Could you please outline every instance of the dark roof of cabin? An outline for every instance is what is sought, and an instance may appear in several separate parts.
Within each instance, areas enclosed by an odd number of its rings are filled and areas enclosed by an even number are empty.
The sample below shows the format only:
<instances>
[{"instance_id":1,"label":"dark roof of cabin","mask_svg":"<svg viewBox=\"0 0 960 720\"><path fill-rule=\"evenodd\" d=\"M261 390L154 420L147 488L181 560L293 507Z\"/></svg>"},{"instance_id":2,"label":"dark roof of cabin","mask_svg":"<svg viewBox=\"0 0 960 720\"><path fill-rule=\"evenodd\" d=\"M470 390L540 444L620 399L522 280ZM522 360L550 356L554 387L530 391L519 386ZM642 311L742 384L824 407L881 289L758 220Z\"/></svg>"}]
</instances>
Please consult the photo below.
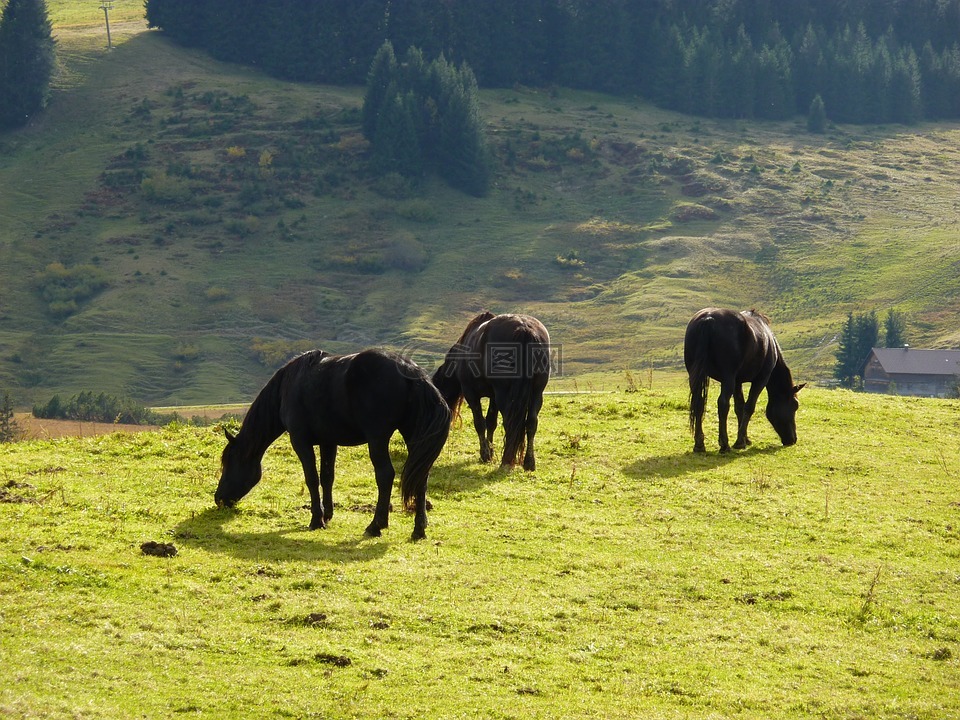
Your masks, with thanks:
<instances>
[{"instance_id":1,"label":"dark roof of cabin","mask_svg":"<svg viewBox=\"0 0 960 720\"><path fill-rule=\"evenodd\" d=\"M873 353L886 373L895 374L942 375L960 374L960 350L915 349L911 348L873 348Z\"/></svg>"}]
</instances>

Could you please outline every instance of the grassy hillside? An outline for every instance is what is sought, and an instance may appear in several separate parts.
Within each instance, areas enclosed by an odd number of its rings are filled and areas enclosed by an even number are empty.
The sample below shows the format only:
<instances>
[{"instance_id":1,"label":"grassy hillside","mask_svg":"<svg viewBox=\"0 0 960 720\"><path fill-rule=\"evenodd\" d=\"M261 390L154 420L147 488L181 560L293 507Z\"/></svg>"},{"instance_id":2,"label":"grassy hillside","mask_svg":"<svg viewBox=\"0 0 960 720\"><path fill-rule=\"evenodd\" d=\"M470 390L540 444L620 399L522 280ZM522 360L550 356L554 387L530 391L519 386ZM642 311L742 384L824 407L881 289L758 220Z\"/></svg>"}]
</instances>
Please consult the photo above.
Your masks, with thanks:
<instances>
[{"instance_id":1,"label":"grassy hillside","mask_svg":"<svg viewBox=\"0 0 960 720\"><path fill-rule=\"evenodd\" d=\"M760 308L771 316L796 375L803 380L830 376L835 338L847 312L895 308L907 314L912 345L960 345L955 320L960 294L957 192L960 169L960 128L950 125L875 128L841 127L822 137L807 135L802 123L711 122L668 113L638 101L568 91L490 90L481 95L498 166L496 187L485 199L470 198L430 181L418 188L366 173L366 147L358 125L361 89L283 83L175 46L137 20L136 3L116 3L112 21L115 50L107 53L102 11L73 2L51 3L62 65L50 110L24 130L0 136L0 383L22 404L89 389L130 394L155 405L248 400L282 358L306 346L348 351L371 344L404 347L429 366L477 309L533 311L563 346L566 372L678 366L683 326L694 310L710 304Z\"/></svg>"},{"instance_id":2,"label":"grassy hillside","mask_svg":"<svg viewBox=\"0 0 960 720\"><path fill-rule=\"evenodd\" d=\"M653 391L548 397L541 418L537 473L507 472L478 463L475 433L466 425L456 427L431 476L428 539L411 544L412 516L394 513L382 539L363 538L376 490L365 448L341 449L334 495L337 511L328 530L309 532L301 468L284 437L265 456L263 480L234 511L217 511L212 500L223 437L217 429L167 428L158 432L0 445L0 650L6 682L0 683L0 715L13 718L221 717L548 718L952 718L960 715L960 501L956 442L960 402L868 396L813 388L801 392L798 445L783 449L762 416L756 419L749 451L716 454L716 420L709 417L709 454L693 455L683 382L654 375ZM176 557L151 557L140 550L144 542L173 544Z\"/></svg>"}]
</instances>

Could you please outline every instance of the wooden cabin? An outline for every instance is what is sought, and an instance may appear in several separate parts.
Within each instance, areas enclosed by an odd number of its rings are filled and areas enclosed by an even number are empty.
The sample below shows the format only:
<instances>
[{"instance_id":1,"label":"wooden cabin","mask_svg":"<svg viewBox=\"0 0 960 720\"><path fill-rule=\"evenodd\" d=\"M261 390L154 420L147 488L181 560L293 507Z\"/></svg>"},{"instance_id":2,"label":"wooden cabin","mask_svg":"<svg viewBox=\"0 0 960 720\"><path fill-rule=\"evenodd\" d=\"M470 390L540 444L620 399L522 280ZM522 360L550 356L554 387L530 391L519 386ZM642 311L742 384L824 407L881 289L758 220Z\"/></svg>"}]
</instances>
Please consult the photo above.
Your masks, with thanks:
<instances>
[{"instance_id":1,"label":"wooden cabin","mask_svg":"<svg viewBox=\"0 0 960 720\"><path fill-rule=\"evenodd\" d=\"M955 393L960 382L960 350L915 349L908 347L894 348L873 348L868 358L863 375L864 391L877 393L931 397L948 397Z\"/></svg>"}]
</instances>

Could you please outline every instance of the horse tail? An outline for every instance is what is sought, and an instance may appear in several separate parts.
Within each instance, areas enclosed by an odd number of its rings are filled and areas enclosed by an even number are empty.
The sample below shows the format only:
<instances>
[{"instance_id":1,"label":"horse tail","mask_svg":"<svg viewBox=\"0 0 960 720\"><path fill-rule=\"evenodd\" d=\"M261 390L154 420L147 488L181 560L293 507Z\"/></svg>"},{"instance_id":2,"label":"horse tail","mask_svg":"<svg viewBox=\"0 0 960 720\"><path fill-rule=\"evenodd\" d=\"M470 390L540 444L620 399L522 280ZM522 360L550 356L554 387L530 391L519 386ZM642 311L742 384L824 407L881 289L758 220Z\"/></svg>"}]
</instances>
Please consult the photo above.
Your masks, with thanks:
<instances>
[{"instance_id":1,"label":"horse tail","mask_svg":"<svg viewBox=\"0 0 960 720\"><path fill-rule=\"evenodd\" d=\"M526 448L526 429L534 397L533 388L533 379L524 367L521 377L510 385L506 407L500 409L503 416L504 434L505 434L502 464L516 465L518 458L523 456Z\"/></svg>"},{"instance_id":2,"label":"horse tail","mask_svg":"<svg viewBox=\"0 0 960 720\"><path fill-rule=\"evenodd\" d=\"M710 379L707 373L707 362L710 355L710 327L705 320L700 320L687 339L688 360L687 367L689 377L690 397L689 424L691 431L695 430L697 420L703 416L706 407Z\"/></svg>"},{"instance_id":3,"label":"horse tail","mask_svg":"<svg viewBox=\"0 0 960 720\"><path fill-rule=\"evenodd\" d=\"M407 441L408 457L401 471L400 488L404 507L408 509L418 495L425 493L430 470L440 453L446 441L451 423L451 411L440 393L425 375L413 379L409 394L407 415L412 424L406 430L405 440Z\"/></svg>"}]
</instances>

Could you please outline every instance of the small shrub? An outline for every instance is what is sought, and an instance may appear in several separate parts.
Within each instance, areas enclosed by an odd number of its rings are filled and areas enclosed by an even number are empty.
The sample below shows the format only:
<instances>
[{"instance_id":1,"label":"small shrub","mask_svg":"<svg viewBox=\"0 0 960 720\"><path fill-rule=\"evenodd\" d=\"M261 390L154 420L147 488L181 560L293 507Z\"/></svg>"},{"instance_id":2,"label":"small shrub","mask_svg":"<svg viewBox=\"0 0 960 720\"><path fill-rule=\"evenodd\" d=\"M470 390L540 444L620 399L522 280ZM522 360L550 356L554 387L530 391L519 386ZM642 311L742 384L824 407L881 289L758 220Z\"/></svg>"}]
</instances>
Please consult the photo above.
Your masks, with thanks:
<instances>
[{"instance_id":1,"label":"small shrub","mask_svg":"<svg viewBox=\"0 0 960 720\"><path fill-rule=\"evenodd\" d=\"M252 214L243 218L235 218L230 220L225 223L225 227L228 232L241 237L253 234L260 228L260 219Z\"/></svg>"},{"instance_id":2,"label":"small shrub","mask_svg":"<svg viewBox=\"0 0 960 720\"><path fill-rule=\"evenodd\" d=\"M251 351L258 362L267 367L278 367L293 357L314 348L313 342L305 340L292 341L288 340L269 340L261 338L254 338L251 345Z\"/></svg>"},{"instance_id":3,"label":"small shrub","mask_svg":"<svg viewBox=\"0 0 960 720\"><path fill-rule=\"evenodd\" d=\"M68 268L61 263L51 263L38 276L36 282L42 298L48 305L49 312L57 317L75 313L79 303L89 299L105 288L108 284L105 273L92 265L79 265Z\"/></svg>"},{"instance_id":4,"label":"small shrub","mask_svg":"<svg viewBox=\"0 0 960 720\"><path fill-rule=\"evenodd\" d=\"M423 269L427 262L427 251L418 239L408 234L402 234L395 238L385 253L385 262L391 268L406 271L418 272Z\"/></svg>"},{"instance_id":5,"label":"small shrub","mask_svg":"<svg viewBox=\"0 0 960 720\"><path fill-rule=\"evenodd\" d=\"M413 196L415 191L415 185L413 180L407 178L396 172L390 172L377 178L372 184L372 189L381 196L389 199L404 200Z\"/></svg>"},{"instance_id":6,"label":"small shrub","mask_svg":"<svg viewBox=\"0 0 960 720\"><path fill-rule=\"evenodd\" d=\"M585 266L585 262L580 258L579 251L575 250L571 250L564 254L557 255L554 262L564 268L582 268Z\"/></svg>"},{"instance_id":7,"label":"small shrub","mask_svg":"<svg viewBox=\"0 0 960 720\"><path fill-rule=\"evenodd\" d=\"M399 216L405 219L421 223L429 223L435 221L437 217L436 211L432 204L424 200L410 200L399 204L396 211Z\"/></svg>"},{"instance_id":8,"label":"small shrub","mask_svg":"<svg viewBox=\"0 0 960 720\"><path fill-rule=\"evenodd\" d=\"M190 199L192 193L188 183L176 177L172 177L164 171L143 179L140 184L141 195L149 201L162 204L174 204L184 202Z\"/></svg>"},{"instance_id":9,"label":"small shrub","mask_svg":"<svg viewBox=\"0 0 960 720\"><path fill-rule=\"evenodd\" d=\"M212 286L205 291L205 298L211 302L219 302L228 299L230 296L230 292L222 287L216 286Z\"/></svg>"}]
</instances>

